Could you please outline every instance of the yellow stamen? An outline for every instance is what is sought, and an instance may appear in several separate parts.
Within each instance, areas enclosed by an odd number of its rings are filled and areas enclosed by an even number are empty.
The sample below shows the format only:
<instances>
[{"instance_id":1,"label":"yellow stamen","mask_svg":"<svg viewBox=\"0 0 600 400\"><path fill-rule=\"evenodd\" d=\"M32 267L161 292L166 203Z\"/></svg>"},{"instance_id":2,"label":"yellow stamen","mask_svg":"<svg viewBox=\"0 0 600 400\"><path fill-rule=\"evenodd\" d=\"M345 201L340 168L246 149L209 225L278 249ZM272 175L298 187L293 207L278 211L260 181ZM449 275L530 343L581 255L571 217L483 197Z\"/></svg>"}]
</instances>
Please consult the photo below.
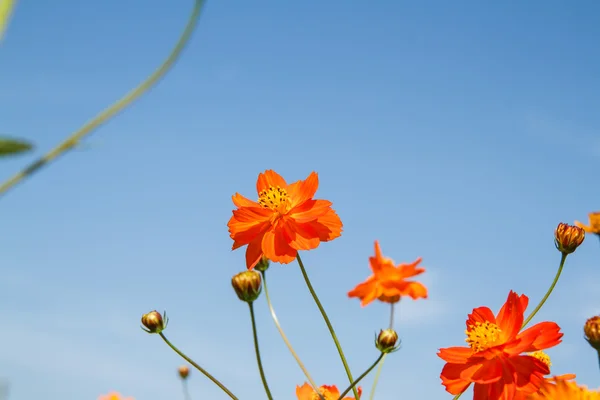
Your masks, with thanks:
<instances>
[{"instance_id":1,"label":"yellow stamen","mask_svg":"<svg viewBox=\"0 0 600 400\"><path fill-rule=\"evenodd\" d=\"M471 329L465 331L467 337L466 341L475 352L483 351L491 347L495 346L500 338L501 332L500 328L496 324L486 321L484 323L476 322L475 325L470 327Z\"/></svg>"},{"instance_id":2,"label":"yellow stamen","mask_svg":"<svg viewBox=\"0 0 600 400\"><path fill-rule=\"evenodd\" d=\"M270 209L276 211L283 211L288 203L288 195L286 190L278 186L276 187L269 187L268 189L264 190L259 193L259 198L258 202L262 207Z\"/></svg>"},{"instance_id":3,"label":"yellow stamen","mask_svg":"<svg viewBox=\"0 0 600 400\"><path fill-rule=\"evenodd\" d=\"M534 351L536 352L528 353L528 355L533 357L541 361L547 365L549 368L552 364L550 358L545 352L541 351Z\"/></svg>"},{"instance_id":4,"label":"yellow stamen","mask_svg":"<svg viewBox=\"0 0 600 400\"><path fill-rule=\"evenodd\" d=\"M323 397L326 400L337 400L337 396L335 396L327 389L322 387L320 388L319 389L320 393ZM312 396L311 400L321 400L321 398L318 393L314 393Z\"/></svg>"}]
</instances>

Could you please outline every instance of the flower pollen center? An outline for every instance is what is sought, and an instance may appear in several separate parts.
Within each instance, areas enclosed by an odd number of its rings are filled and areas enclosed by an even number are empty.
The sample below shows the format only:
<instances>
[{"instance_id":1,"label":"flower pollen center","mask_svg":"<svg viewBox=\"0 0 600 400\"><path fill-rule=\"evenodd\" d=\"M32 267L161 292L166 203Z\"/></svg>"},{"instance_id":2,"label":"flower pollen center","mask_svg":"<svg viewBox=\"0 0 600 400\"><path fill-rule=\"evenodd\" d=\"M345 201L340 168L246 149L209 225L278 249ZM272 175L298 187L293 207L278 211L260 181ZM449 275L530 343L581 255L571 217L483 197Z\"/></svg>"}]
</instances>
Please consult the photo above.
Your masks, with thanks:
<instances>
[{"instance_id":1,"label":"flower pollen center","mask_svg":"<svg viewBox=\"0 0 600 400\"><path fill-rule=\"evenodd\" d=\"M465 331L467 337L466 341L473 351L477 352L486 350L496 345L500 338L501 334L500 328L495 324L488 321L482 322L476 322L475 325L471 325L469 329Z\"/></svg>"},{"instance_id":2,"label":"flower pollen center","mask_svg":"<svg viewBox=\"0 0 600 400\"><path fill-rule=\"evenodd\" d=\"M335 395L329 390L325 388L321 387L319 391L325 400L337 400L337 396L333 396ZM321 397L315 392L312 397L311 400L321 400Z\"/></svg>"},{"instance_id":3,"label":"flower pollen center","mask_svg":"<svg viewBox=\"0 0 600 400\"><path fill-rule=\"evenodd\" d=\"M531 356L541 361L549 367L553 365L552 364L550 358L545 352L541 351L536 351L534 352L526 354L530 356Z\"/></svg>"},{"instance_id":4,"label":"flower pollen center","mask_svg":"<svg viewBox=\"0 0 600 400\"><path fill-rule=\"evenodd\" d=\"M286 190L278 186L274 187L272 186L267 189L260 192L258 202L263 208L267 208L276 211L284 211L288 203L288 194Z\"/></svg>"}]
</instances>

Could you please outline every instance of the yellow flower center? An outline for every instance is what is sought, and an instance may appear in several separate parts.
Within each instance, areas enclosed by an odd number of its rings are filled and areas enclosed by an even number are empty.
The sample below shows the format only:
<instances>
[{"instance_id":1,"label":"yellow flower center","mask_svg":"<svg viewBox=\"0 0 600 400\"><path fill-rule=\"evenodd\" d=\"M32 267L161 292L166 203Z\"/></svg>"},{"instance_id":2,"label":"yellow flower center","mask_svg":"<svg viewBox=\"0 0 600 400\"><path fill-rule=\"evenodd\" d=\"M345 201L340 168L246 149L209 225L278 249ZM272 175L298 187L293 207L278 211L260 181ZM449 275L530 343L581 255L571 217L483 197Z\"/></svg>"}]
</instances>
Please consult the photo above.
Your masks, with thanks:
<instances>
[{"instance_id":1,"label":"yellow flower center","mask_svg":"<svg viewBox=\"0 0 600 400\"><path fill-rule=\"evenodd\" d=\"M259 198L258 202L262 207L277 211L283 208L284 210L288 203L288 194L286 190L278 186L276 187L269 187L268 189L264 190L259 193Z\"/></svg>"},{"instance_id":2,"label":"yellow flower center","mask_svg":"<svg viewBox=\"0 0 600 400\"><path fill-rule=\"evenodd\" d=\"M550 358L545 352L541 351L534 351L536 352L528 353L528 355L533 357L541 361L547 365L549 368L552 364Z\"/></svg>"},{"instance_id":3,"label":"yellow flower center","mask_svg":"<svg viewBox=\"0 0 600 400\"><path fill-rule=\"evenodd\" d=\"M325 388L321 387L322 388L319 388L320 393L323 397L326 400L337 400L337 396L336 396L329 390ZM321 400L321 397L316 392L312 395L311 400Z\"/></svg>"},{"instance_id":4,"label":"yellow flower center","mask_svg":"<svg viewBox=\"0 0 600 400\"><path fill-rule=\"evenodd\" d=\"M500 328L495 324L488 321L482 322L477 322L469 328L471 329L465 331L467 337L466 341L475 353L476 352L483 351L491 347L495 346L500 338L501 332Z\"/></svg>"}]
</instances>

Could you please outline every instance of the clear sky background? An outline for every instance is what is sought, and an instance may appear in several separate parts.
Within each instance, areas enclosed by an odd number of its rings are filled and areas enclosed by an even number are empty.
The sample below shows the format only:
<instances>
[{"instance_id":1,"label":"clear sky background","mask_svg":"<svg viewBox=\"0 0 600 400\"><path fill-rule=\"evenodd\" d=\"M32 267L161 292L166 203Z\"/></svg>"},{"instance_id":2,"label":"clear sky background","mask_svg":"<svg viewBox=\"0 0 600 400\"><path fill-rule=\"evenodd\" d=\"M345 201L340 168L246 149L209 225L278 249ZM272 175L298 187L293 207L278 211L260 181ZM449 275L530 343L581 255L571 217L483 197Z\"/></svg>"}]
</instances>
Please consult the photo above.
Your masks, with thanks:
<instances>
[{"instance_id":1,"label":"clear sky background","mask_svg":"<svg viewBox=\"0 0 600 400\"><path fill-rule=\"evenodd\" d=\"M430 299L403 301L395 318L403 349L387 358L377 392L377 399L450 399L438 379L443 363L436 355L437 348L464 344L465 319L474 307L487 305L497 312L511 289L530 296L533 308L548 288L561 257L553 245L553 230L559 222L587 221L587 213L600 208L600 98L599 3L592 0L507 2L447 1L264 1L208 1L199 27L178 65L151 93L90 137L82 149L72 152L2 198L3 243L0 282L0 376L11 382L10 400L93 400L112 389L140 400L181 399L176 369L183 361L157 337L140 331L140 315L153 309L167 310L171 320L166 336L230 387L243 400L265 398L255 363L248 310L231 289L230 276L244 269L244 249L232 252L226 224L232 213L231 195L237 191L254 199L257 173L272 167L291 182L318 171L321 183L316 197L331 200L344 223L343 237L303 255L310 276L336 328L356 377L377 357L373 334L388 323L388 307L377 303L363 309L345 293L369 275L368 259L378 238L385 254L402 263L422 256ZM32 139L38 145L36 153L0 163L0 177L8 178L138 83L162 61L181 32L192 2L136 1L20 2L0 50L0 130ZM555 374L577 373L579 382L600 387L596 356L583 338L584 319L600 312L600 242L592 236L568 259L563 277L536 321L555 320L565 332L564 343L549 351ZM346 377L334 346L294 263L269 270L271 296L283 327L318 383L346 387ZM255 303L264 362L275 399L295 399L295 386L306 381L276 331L262 297ZM189 381L193 400L228 398L194 370ZM368 393L372 377L362 385Z\"/></svg>"}]
</instances>

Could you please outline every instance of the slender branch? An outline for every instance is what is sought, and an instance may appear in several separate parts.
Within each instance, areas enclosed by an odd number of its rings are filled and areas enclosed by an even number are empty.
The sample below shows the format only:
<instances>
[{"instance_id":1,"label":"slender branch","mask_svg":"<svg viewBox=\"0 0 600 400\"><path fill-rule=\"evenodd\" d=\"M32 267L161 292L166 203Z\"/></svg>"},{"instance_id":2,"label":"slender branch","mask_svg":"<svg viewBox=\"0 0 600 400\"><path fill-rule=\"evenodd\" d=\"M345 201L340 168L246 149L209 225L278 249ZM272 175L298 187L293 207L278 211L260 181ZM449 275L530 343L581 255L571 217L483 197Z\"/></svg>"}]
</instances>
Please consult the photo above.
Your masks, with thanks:
<instances>
[{"instance_id":1,"label":"slender branch","mask_svg":"<svg viewBox=\"0 0 600 400\"><path fill-rule=\"evenodd\" d=\"M386 353L381 352L379 356L373 364L362 374L338 397L338 400L342 400L345 395L354 387L375 368L380 361L384 358Z\"/></svg>"},{"instance_id":2,"label":"slender branch","mask_svg":"<svg viewBox=\"0 0 600 400\"><path fill-rule=\"evenodd\" d=\"M341 346L334 329L313 287L308 276L305 268L302 261L299 252L296 257L298 263L307 286L316 304L320 311L323 318L326 323L333 340L335 344L347 375L351 385L354 380ZM355 387L351 387L356 400L358 400L359 396L357 391Z\"/></svg>"},{"instance_id":3,"label":"slender branch","mask_svg":"<svg viewBox=\"0 0 600 400\"><path fill-rule=\"evenodd\" d=\"M257 331L254 310L253 306L253 302L248 302L251 317L255 349L257 360L257 362L261 378L266 393L269 400L273 400L273 398L269 388L263 368L261 358L259 347Z\"/></svg>"},{"instance_id":4,"label":"slender branch","mask_svg":"<svg viewBox=\"0 0 600 400\"><path fill-rule=\"evenodd\" d=\"M53 149L10 178L0 185L0 197L4 195L10 189L48 164L52 161L75 147L79 142L97 128L127 107L159 81L168 71L178 58L191 36L196 27L205 0L195 0L193 9L190 15L189 20L181 36L176 45L168 57L158 69L157 69L143 82L124 96L84 125L78 130Z\"/></svg>"},{"instance_id":5,"label":"slender branch","mask_svg":"<svg viewBox=\"0 0 600 400\"><path fill-rule=\"evenodd\" d=\"M391 305L390 314L390 318L389 329L393 329L394 321L395 307L395 303L394 303L389 304Z\"/></svg>"},{"instance_id":6,"label":"slender branch","mask_svg":"<svg viewBox=\"0 0 600 400\"><path fill-rule=\"evenodd\" d=\"M532 312L525 320L522 325L521 330L526 326L542 307L554 289L560 277L567 257L567 253L562 253L560 264L558 270L552 283L548 290L540 302Z\"/></svg>"},{"instance_id":7,"label":"slender branch","mask_svg":"<svg viewBox=\"0 0 600 400\"><path fill-rule=\"evenodd\" d=\"M191 396L190 395L188 386L187 381L186 379L182 379L182 387L184 398L184 400L191 400Z\"/></svg>"},{"instance_id":8,"label":"slender branch","mask_svg":"<svg viewBox=\"0 0 600 400\"><path fill-rule=\"evenodd\" d=\"M203 374L208 378L226 393L233 400L239 400L233 393L228 390L223 384L204 369L193 360L187 356L171 343L161 331L159 334L160 336L170 348L174 351Z\"/></svg>"},{"instance_id":9,"label":"slender branch","mask_svg":"<svg viewBox=\"0 0 600 400\"><path fill-rule=\"evenodd\" d=\"M383 366L385 360L385 356L389 353L385 353L384 356L379 364L373 383L369 399L372 400L374 399L375 392L378 382Z\"/></svg>"},{"instance_id":10,"label":"slender branch","mask_svg":"<svg viewBox=\"0 0 600 400\"><path fill-rule=\"evenodd\" d=\"M292 346L284 332L279 322L276 314L271 302L266 278L266 271L261 271L264 291L267 302L270 312L272 318L284 342L300 368L315 391L319 396L321 400L326 400L323 396L319 391L319 389L306 368Z\"/></svg>"}]
</instances>

